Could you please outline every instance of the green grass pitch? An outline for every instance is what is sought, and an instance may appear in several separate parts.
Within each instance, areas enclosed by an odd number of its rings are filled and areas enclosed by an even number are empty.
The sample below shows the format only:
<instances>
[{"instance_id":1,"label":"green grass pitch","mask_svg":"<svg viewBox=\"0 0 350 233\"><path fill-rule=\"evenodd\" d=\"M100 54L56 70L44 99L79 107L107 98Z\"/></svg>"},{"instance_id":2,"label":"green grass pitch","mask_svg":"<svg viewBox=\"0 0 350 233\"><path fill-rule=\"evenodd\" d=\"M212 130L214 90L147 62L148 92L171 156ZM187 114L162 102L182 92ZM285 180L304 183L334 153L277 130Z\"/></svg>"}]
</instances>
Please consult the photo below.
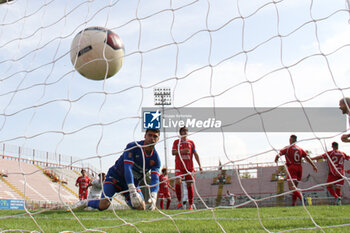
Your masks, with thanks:
<instances>
[{"instance_id":1,"label":"green grass pitch","mask_svg":"<svg viewBox=\"0 0 350 233\"><path fill-rule=\"evenodd\" d=\"M307 211L301 206L297 207L274 207L258 208L249 208L202 210L189 211L187 210L170 210L161 212L155 211L118 210L115 215L113 211L80 211L74 212L75 216L70 211L52 211L32 212L32 218L23 211L18 211L0 210L0 231L15 230L10 232L41 231L46 232L80 232L84 231L95 232L210 232L279 232L283 231L294 232L350 232L350 206L306 206ZM315 223L323 229L317 229ZM258 215L260 215L261 224L260 224ZM311 220L308 211L312 217Z\"/></svg>"}]
</instances>

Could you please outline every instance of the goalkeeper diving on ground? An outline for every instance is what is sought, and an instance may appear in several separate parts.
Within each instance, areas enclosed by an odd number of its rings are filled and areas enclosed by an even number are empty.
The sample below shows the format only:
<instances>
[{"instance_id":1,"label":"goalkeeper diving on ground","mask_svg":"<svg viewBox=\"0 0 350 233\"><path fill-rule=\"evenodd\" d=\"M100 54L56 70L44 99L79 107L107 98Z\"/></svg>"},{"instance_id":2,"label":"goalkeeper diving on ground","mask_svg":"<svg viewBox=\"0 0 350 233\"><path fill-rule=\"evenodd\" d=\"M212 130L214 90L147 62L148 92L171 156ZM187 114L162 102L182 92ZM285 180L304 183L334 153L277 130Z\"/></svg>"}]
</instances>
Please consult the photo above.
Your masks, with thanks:
<instances>
[{"instance_id":1,"label":"goalkeeper diving on ground","mask_svg":"<svg viewBox=\"0 0 350 233\"><path fill-rule=\"evenodd\" d=\"M112 198L116 193L120 193L124 196L127 203L132 209L145 210L146 207L143 195L139 187L139 183L144 179L145 174L151 171L150 194L149 209L154 210L156 206L159 178L159 174L161 163L157 152L154 146L158 141L160 133L159 129L147 129L145 135L145 139L137 142L130 142L126 147L123 153L115 163L108 171L105 181L103 185L103 190L100 199L92 200L83 200L74 205L72 209L75 210L82 210L86 207L90 207L94 209L103 210L107 209L110 206Z\"/></svg>"}]
</instances>

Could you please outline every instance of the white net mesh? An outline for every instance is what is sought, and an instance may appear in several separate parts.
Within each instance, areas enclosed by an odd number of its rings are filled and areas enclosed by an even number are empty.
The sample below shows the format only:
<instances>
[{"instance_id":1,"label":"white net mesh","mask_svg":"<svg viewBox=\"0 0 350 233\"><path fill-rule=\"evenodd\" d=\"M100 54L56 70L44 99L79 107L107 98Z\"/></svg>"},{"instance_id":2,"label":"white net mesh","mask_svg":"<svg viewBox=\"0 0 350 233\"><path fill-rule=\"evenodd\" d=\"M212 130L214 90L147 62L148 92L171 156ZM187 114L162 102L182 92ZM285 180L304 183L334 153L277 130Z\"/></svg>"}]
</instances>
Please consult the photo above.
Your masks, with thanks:
<instances>
[{"instance_id":1,"label":"white net mesh","mask_svg":"<svg viewBox=\"0 0 350 233\"><path fill-rule=\"evenodd\" d=\"M169 1L132 1L43 1L0 1L0 140L3 158L0 172L9 176L0 184L13 192L12 194L0 193L0 199L25 199L29 202L40 200L51 208L66 208L67 204L77 201L74 184L79 166L94 172L107 172L129 142L143 139L142 124L142 107L154 107L154 87L169 87L171 91L171 107L181 108L192 107L206 107L214 110L219 107L337 107L339 99L350 95L349 67L350 49L349 1L339 0L281 0ZM194 140L204 170L203 174L196 172L195 193L195 203L197 208L211 211L210 218L216 222L218 231L228 231L215 216L214 208L219 206L223 208L250 207L256 208L261 229L267 231L259 215L260 207L290 204L290 194L285 182L282 189L276 188L276 182L271 182L271 176L285 176L285 171L277 169L274 164L259 164L255 163L272 162L277 151L287 144L290 133L242 133L226 132L224 128L221 132L203 132L190 134L189 138ZM125 54L123 67L114 77L100 81L92 81L81 76L73 67L69 57L72 39L80 31L89 26L102 26L110 29L121 37L125 45ZM324 167L315 175L309 166L299 187L316 203L329 203L330 197L325 187L328 168ZM318 155L330 148L330 142L338 140L343 132L323 133L313 132L297 134L301 140L301 147L310 149L313 154ZM50 185L57 195L51 198L33 186L32 174L40 174L43 170L63 181L68 181L66 185ZM175 165L170 146L177 137L177 133L167 132L163 140L164 133L156 147L163 163L173 170ZM26 214L32 218L36 227L24 230L47 231L36 220L36 215L27 209ZM173 218L177 215L160 212L162 216L173 221L173 231L182 231ZM230 206L226 191L236 193L235 206ZM139 231L138 225L120 217L117 212L113 212L116 217ZM118 208L126 208L122 198L116 196ZM349 143L339 145L342 151L350 153ZM83 229L89 229L72 211L71 217L78 220ZM170 208L176 208L177 201L175 197ZM316 227L311 214L305 209L306 213ZM349 191L343 190L345 197L350 196ZM13 185L20 179L23 185ZM28 161L36 166L28 167ZM347 179L344 186L348 189Z\"/></svg>"}]
</instances>

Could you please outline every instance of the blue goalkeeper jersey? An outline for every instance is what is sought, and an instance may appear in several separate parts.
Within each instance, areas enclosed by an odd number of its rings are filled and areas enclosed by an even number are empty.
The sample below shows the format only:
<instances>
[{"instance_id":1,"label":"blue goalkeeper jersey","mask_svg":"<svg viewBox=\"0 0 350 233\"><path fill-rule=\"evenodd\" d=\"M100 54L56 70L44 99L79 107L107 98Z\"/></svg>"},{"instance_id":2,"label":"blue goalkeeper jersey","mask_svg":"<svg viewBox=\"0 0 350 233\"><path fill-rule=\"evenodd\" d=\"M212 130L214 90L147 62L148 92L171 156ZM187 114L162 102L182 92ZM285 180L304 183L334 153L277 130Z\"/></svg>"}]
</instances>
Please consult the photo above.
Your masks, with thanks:
<instances>
[{"instance_id":1,"label":"blue goalkeeper jersey","mask_svg":"<svg viewBox=\"0 0 350 233\"><path fill-rule=\"evenodd\" d=\"M127 145L124 152L110 169L109 171L109 175L122 182L124 179L126 185L133 183L137 187L142 179L144 178L144 174L148 173L151 169L151 192L158 192L159 174L161 163L159 156L156 150L154 148L150 154L146 154L144 150L141 146L144 144L144 140L136 142L132 142ZM145 164L143 163L145 159Z\"/></svg>"}]
</instances>

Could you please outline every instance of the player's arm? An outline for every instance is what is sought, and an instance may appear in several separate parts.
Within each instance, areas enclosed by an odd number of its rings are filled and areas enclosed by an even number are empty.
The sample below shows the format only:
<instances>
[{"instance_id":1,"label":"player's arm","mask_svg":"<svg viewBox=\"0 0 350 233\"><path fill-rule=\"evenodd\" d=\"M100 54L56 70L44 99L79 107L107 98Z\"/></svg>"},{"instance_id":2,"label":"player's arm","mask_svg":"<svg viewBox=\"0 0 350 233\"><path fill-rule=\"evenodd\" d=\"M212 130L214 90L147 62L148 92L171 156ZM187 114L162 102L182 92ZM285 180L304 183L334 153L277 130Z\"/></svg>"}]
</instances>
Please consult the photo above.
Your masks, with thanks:
<instances>
[{"instance_id":1,"label":"player's arm","mask_svg":"<svg viewBox=\"0 0 350 233\"><path fill-rule=\"evenodd\" d=\"M350 138L349 140L350 136L350 134L343 134L341 137L341 141L344 142L350 142Z\"/></svg>"},{"instance_id":2,"label":"player's arm","mask_svg":"<svg viewBox=\"0 0 350 233\"><path fill-rule=\"evenodd\" d=\"M281 155L279 154L278 154L275 156L275 160L274 158L275 163L277 163Z\"/></svg>"},{"instance_id":3,"label":"player's arm","mask_svg":"<svg viewBox=\"0 0 350 233\"><path fill-rule=\"evenodd\" d=\"M286 147L281 150L280 151L275 157L275 160L274 160L276 164L281 156L286 154L287 152L287 148L289 147Z\"/></svg>"},{"instance_id":4,"label":"player's arm","mask_svg":"<svg viewBox=\"0 0 350 233\"><path fill-rule=\"evenodd\" d=\"M309 158L312 160L316 160L323 159L323 156L321 155L313 157Z\"/></svg>"},{"instance_id":5,"label":"player's arm","mask_svg":"<svg viewBox=\"0 0 350 233\"><path fill-rule=\"evenodd\" d=\"M176 191L174 187L171 185L169 181L168 180L167 184L170 189L175 192Z\"/></svg>"},{"instance_id":6,"label":"player's arm","mask_svg":"<svg viewBox=\"0 0 350 233\"><path fill-rule=\"evenodd\" d=\"M276 162L274 163L277 163L280 157L284 155L284 154L280 152L281 153L278 153L275 157L274 161Z\"/></svg>"},{"instance_id":7,"label":"player's arm","mask_svg":"<svg viewBox=\"0 0 350 233\"><path fill-rule=\"evenodd\" d=\"M194 156L199 166L199 170L202 171L202 169L199 156L197 152L194 150Z\"/></svg>"},{"instance_id":8,"label":"player's arm","mask_svg":"<svg viewBox=\"0 0 350 233\"><path fill-rule=\"evenodd\" d=\"M315 164L307 154L305 157L305 160L312 166L314 171L317 172L318 169L317 168Z\"/></svg>"},{"instance_id":9,"label":"player's arm","mask_svg":"<svg viewBox=\"0 0 350 233\"><path fill-rule=\"evenodd\" d=\"M350 156L343 152L344 158L346 160L350 160ZM350 168L349 170L345 170L345 171L348 175L350 172Z\"/></svg>"},{"instance_id":10,"label":"player's arm","mask_svg":"<svg viewBox=\"0 0 350 233\"><path fill-rule=\"evenodd\" d=\"M199 156L196 150L196 147L194 143L192 141L192 147L193 145L192 150L192 152L194 156L196 161L197 161L197 163L199 166L199 170L202 171L202 169Z\"/></svg>"},{"instance_id":11,"label":"player's arm","mask_svg":"<svg viewBox=\"0 0 350 233\"><path fill-rule=\"evenodd\" d=\"M301 150L301 157L304 157L307 162L312 166L314 171L317 172L318 168L317 170L317 167L308 154L309 153L307 153L303 150Z\"/></svg>"},{"instance_id":12,"label":"player's arm","mask_svg":"<svg viewBox=\"0 0 350 233\"><path fill-rule=\"evenodd\" d=\"M344 158L346 160L350 160L350 156L343 152ZM346 170L345 169L345 173L349 174L350 173L350 169Z\"/></svg>"},{"instance_id":13,"label":"player's arm","mask_svg":"<svg viewBox=\"0 0 350 233\"><path fill-rule=\"evenodd\" d=\"M173 142L172 153L172 155L175 156L179 155L178 154L177 148L177 144L178 144L176 140Z\"/></svg>"},{"instance_id":14,"label":"player's arm","mask_svg":"<svg viewBox=\"0 0 350 233\"><path fill-rule=\"evenodd\" d=\"M349 160L350 160L350 156L343 152L344 156L344 159Z\"/></svg>"},{"instance_id":15,"label":"player's arm","mask_svg":"<svg viewBox=\"0 0 350 233\"><path fill-rule=\"evenodd\" d=\"M124 177L129 190L131 203L132 207L136 209L143 210L145 209L145 204L143 199L140 194L137 193L137 189L134 183L134 179L132 171L134 164L133 156L132 152L127 150L129 148L127 147L125 152L123 153L124 161Z\"/></svg>"},{"instance_id":16,"label":"player's arm","mask_svg":"<svg viewBox=\"0 0 350 233\"><path fill-rule=\"evenodd\" d=\"M173 157L174 156L178 155L178 150L177 149L173 149L172 152Z\"/></svg>"},{"instance_id":17,"label":"player's arm","mask_svg":"<svg viewBox=\"0 0 350 233\"><path fill-rule=\"evenodd\" d=\"M88 183L88 187L91 187L93 185L91 179L89 179Z\"/></svg>"},{"instance_id":18,"label":"player's arm","mask_svg":"<svg viewBox=\"0 0 350 233\"><path fill-rule=\"evenodd\" d=\"M132 169L134 165L134 161L132 157L132 152L128 151L125 151L123 155L124 157L124 177L127 185L132 184L134 185L134 179L132 171Z\"/></svg>"},{"instance_id":19,"label":"player's arm","mask_svg":"<svg viewBox=\"0 0 350 233\"><path fill-rule=\"evenodd\" d=\"M151 204L149 208L150 210L154 210L156 209L156 205L157 197L159 189L159 175L160 177L159 171L161 166L159 157L157 157L157 159L156 163L151 169L151 183L150 181L151 189L150 187L151 195L150 199L148 202Z\"/></svg>"},{"instance_id":20,"label":"player's arm","mask_svg":"<svg viewBox=\"0 0 350 233\"><path fill-rule=\"evenodd\" d=\"M78 187L79 183L79 178L81 177L78 177L76 181L75 186Z\"/></svg>"},{"instance_id":21,"label":"player's arm","mask_svg":"<svg viewBox=\"0 0 350 233\"><path fill-rule=\"evenodd\" d=\"M151 172L151 189L150 187L151 193L158 193L159 187L159 169L152 169Z\"/></svg>"}]
</instances>

